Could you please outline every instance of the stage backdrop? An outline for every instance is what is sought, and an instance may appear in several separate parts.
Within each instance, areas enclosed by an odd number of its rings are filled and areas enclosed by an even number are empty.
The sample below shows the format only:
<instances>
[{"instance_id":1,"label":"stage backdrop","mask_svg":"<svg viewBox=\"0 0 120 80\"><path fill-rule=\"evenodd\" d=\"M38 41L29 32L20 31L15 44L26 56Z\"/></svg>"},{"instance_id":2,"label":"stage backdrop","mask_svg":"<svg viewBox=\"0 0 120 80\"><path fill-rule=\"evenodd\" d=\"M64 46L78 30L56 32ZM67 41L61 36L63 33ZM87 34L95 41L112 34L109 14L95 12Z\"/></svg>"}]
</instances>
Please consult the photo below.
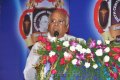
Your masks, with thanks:
<instances>
[{"instance_id":1,"label":"stage backdrop","mask_svg":"<svg viewBox=\"0 0 120 80\"><path fill-rule=\"evenodd\" d=\"M31 9L32 8L28 5L33 5L31 4L26 4L30 1L28 0L0 0L0 80L24 80L23 73L23 68L24 70L26 60L29 53L29 48L27 48L31 46L26 43L26 36L29 37L28 33L32 33L31 31L27 32L24 35L23 32L20 30L23 30L23 26L24 20L27 20L31 22L31 26L34 26L31 20L34 20L37 13L42 10L46 10L49 12L45 14L46 17L53 9L48 10L44 8L45 9L37 9L36 12L33 13L33 16L28 16L32 14L29 13L25 14L22 21L20 21L21 19L21 17L27 9ZM118 39L119 41L119 23L120 21L119 16L119 11L120 11L118 7L120 7L119 4L120 1L118 0L73 0L60 0L65 2L67 7L65 7L65 10L69 13L70 19L70 23L69 34L74 36L83 38L86 40L90 39L88 38L97 39L105 40L104 39L114 40ZM38 13L39 17L43 13ZM34 29L32 28L34 30L38 30L35 26ZM43 0L47 2L49 0ZM115 5L115 4L118 6L117 8ZM114 13L111 12L115 11L114 12ZM37 22L36 25L38 25ZM56 6L58 5L53 5ZM22 29L21 27L22 24ZM33 0L29 0L31 1ZM112 15L112 19L111 17Z\"/></svg>"}]
</instances>

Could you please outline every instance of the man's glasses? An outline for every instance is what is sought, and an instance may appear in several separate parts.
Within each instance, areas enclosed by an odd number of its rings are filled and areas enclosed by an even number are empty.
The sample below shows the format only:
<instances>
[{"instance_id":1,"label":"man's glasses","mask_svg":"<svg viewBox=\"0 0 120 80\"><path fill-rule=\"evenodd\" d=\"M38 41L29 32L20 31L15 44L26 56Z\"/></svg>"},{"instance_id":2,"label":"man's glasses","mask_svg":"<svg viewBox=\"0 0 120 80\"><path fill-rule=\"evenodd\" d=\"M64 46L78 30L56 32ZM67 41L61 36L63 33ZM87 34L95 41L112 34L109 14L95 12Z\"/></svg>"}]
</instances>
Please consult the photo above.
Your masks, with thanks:
<instances>
[{"instance_id":1,"label":"man's glasses","mask_svg":"<svg viewBox=\"0 0 120 80\"><path fill-rule=\"evenodd\" d=\"M63 25L65 24L65 20L50 20L50 24L54 24Z\"/></svg>"}]
</instances>

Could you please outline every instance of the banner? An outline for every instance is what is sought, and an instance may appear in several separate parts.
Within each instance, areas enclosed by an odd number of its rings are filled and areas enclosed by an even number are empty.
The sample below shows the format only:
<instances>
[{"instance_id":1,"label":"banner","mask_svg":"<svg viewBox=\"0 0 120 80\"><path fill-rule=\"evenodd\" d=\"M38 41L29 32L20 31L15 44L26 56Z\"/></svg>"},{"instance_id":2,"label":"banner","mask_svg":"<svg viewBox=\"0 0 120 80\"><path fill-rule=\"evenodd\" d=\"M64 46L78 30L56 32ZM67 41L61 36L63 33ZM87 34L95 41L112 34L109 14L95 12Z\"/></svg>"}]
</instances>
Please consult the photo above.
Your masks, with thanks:
<instances>
[{"instance_id":1,"label":"banner","mask_svg":"<svg viewBox=\"0 0 120 80\"><path fill-rule=\"evenodd\" d=\"M24 80L23 72L26 62L27 57L29 54L31 48L37 40L37 37L40 35L46 36L48 21L48 15L50 15L53 10L57 7L62 8L67 11L70 17L69 32L70 35L87 40L91 38L95 40L103 40L108 39L106 40L117 41L119 44L120 38L120 18L119 20L120 14L120 0L56 0L58 2L53 2L54 0L0 0L0 62L1 60L0 67L0 80ZM41 25L46 27L42 28L41 29Z\"/></svg>"},{"instance_id":2,"label":"banner","mask_svg":"<svg viewBox=\"0 0 120 80\"><path fill-rule=\"evenodd\" d=\"M115 43L119 42L120 38L119 40L120 31L119 24L120 26L119 22L120 22L119 18L120 14L119 11L120 11L119 9L120 5L119 7L120 2L119 4L120 1L118 0L103 0L105 1L101 0L98 0L95 7L94 16L94 22L96 26L96 29L97 27L99 33L100 33L104 40L109 40L113 42L117 42Z\"/></svg>"}]
</instances>

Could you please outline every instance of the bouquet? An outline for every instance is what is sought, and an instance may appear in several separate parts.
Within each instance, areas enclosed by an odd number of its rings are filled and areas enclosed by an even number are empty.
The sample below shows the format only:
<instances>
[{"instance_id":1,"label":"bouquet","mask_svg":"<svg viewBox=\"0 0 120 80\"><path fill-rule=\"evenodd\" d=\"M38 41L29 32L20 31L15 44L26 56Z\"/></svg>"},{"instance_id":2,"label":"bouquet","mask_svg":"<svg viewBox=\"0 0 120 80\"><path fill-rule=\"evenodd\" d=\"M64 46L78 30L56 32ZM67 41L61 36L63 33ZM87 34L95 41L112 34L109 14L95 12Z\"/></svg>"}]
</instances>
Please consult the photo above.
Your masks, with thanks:
<instances>
[{"instance_id":1,"label":"bouquet","mask_svg":"<svg viewBox=\"0 0 120 80\"><path fill-rule=\"evenodd\" d=\"M69 80L72 78L73 78L72 80L75 80L76 77L72 77L76 75L80 77L85 76L87 76L82 74L86 71L91 74L89 78L88 76L86 77L90 79L88 80L93 80L93 77L97 74L99 75L100 79L105 80L115 80L120 79L120 46L117 46L117 48L114 44L110 44L110 41L106 40L103 43L101 40L97 40L97 41L91 39L86 43L78 41L77 39L73 40L65 41L61 41L57 39L55 41L51 42L45 38L41 36L39 36L38 39L41 46L37 51L37 53L41 56L38 65L37 63L35 68L37 72L37 80L49 80L51 75L55 75L52 77L56 80L60 80L61 76L66 75L65 80ZM45 74L44 73L44 68L47 63L50 63L50 67L49 71ZM99 71L99 73L94 73L96 72L94 71Z\"/></svg>"}]
</instances>

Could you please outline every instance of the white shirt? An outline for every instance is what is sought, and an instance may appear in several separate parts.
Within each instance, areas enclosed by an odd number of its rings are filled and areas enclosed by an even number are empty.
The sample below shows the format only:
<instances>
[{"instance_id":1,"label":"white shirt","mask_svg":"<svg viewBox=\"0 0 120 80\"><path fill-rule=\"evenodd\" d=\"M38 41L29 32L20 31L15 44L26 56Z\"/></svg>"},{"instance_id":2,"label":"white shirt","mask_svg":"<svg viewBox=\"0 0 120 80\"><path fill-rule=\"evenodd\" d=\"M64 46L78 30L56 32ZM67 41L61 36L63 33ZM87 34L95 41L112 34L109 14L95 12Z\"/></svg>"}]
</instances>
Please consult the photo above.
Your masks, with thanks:
<instances>
[{"instance_id":1,"label":"white shirt","mask_svg":"<svg viewBox=\"0 0 120 80\"><path fill-rule=\"evenodd\" d=\"M34 65L37 65L35 64L39 61L40 55L36 53L35 54L35 50L39 49L37 48L40 47L40 43L36 42L38 43L35 43L31 50L27 59L26 65L24 71L24 76L25 80L36 80L36 68L35 70ZM61 40L67 40L76 39L74 38L76 37L66 34L61 38L58 39ZM51 64L47 63L44 69L45 72L43 73L46 74L50 67L50 65ZM51 37L49 33L46 35L48 35L48 39L51 41L54 41L55 39L55 37ZM82 42L86 43L84 39L80 38L76 38L80 41L84 41ZM50 80L53 80L51 76Z\"/></svg>"}]
</instances>

